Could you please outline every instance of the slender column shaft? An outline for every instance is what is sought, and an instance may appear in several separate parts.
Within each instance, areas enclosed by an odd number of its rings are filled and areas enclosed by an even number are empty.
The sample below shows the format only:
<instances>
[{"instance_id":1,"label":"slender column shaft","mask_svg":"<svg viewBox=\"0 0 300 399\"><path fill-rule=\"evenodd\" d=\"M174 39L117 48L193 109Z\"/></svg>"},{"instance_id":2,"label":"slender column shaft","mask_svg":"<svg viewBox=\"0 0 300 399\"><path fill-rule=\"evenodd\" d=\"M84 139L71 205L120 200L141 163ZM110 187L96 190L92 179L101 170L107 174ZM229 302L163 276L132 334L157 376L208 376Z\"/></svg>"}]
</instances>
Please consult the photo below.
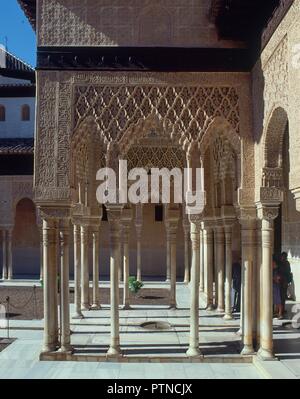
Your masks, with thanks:
<instances>
[{"instance_id":1,"label":"slender column shaft","mask_svg":"<svg viewBox=\"0 0 300 399\"><path fill-rule=\"evenodd\" d=\"M60 299L61 334L61 346L60 351L65 352L71 351L70 325L69 296L69 237L70 231L69 220L61 220L62 226L60 233Z\"/></svg>"},{"instance_id":2,"label":"slender column shaft","mask_svg":"<svg viewBox=\"0 0 300 399\"><path fill-rule=\"evenodd\" d=\"M170 282L171 278L171 248L170 237L169 228L167 225L166 240L166 281L169 282Z\"/></svg>"},{"instance_id":3,"label":"slender column shaft","mask_svg":"<svg viewBox=\"0 0 300 399\"><path fill-rule=\"evenodd\" d=\"M204 285L205 287L204 280L204 260L203 247L204 249L203 242L203 231L204 230L200 229L200 250L199 259L200 277L200 292L204 292Z\"/></svg>"},{"instance_id":4,"label":"slender column shaft","mask_svg":"<svg viewBox=\"0 0 300 399\"><path fill-rule=\"evenodd\" d=\"M244 271L244 326L243 337L244 347L242 353L243 355L254 354L253 343L252 318L252 264L250 261L246 261L243 265Z\"/></svg>"},{"instance_id":5,"label":"slender column shaft","mask_svg":"<svg viewBox=\"0 0 300 399\"><path fill-rule=\"evenodd\" d=\"M214 239L213 243L214 247L214 302L216 309L218 306L218 264L217 245L217 231L215 227L214 230Z\"/></svg>"},{"instance_id":6,"label":"slender column shaft","mask_svg":"<svg viewBox=\"0 0 300 399\"><path fill-rule=\"evenodd\" d=\"M43 231L42 227L39 227L40 244L40 281L43 281Z\"/></svg>"},{"instance_id":7,"label":"slender column shaft","mask_svg":"<svg viewBox=\"0 0 300 399\"><path fill-rule=\"evenodd\" d=\"M226 226L225 229L225 242L226 264L226 269L225 292L225 314L224 318L227 320L231 320L233 318L232 313L232 258L232 227L230 226Z\"/></svg>"},{"instance_id":8,"label":"slender column shaft","mask_svg":"<svg viewBox=\"0 0 300 399\"><path fill-rule=\"evenodd\" d=\"M57 298L57 240L56 223L54 219L43 219L43 252L44 286L44 341L43 352L51 352L56 349L57 341L57 321L58 317L57 306L55 298Z\"/></svg>"},{"instance_id":9,"label":"slender column shaft","mask_svg":"<svg viewBox=\"0 0 300 399\"><path fill-rule=\"evenodd\" d=\"M262 304L263 304L261 317L260 346L259 355L264 358L273 358L273 319L272 278L272 245L273 225L273 221L263 219L262 222L262 294Z\"/></svg>"},{"instance_id":10,"label":"slender column shaft","mask_svg":"<svg viewBox=\"0 0 300 399\"><path fill-rule=\"evenodd\" d=\"M142 269L141 252L141 226L137 227L137 279L138 281L142 281Z\"/></svg>"},{"instance_id":11,"label":"slender column shaft","mask_svg":"<svg viewBox=\"0 0 300 399\"><path fill-rule=\"evenodd\" d=\"M256 274L257 280L257 288L256 292L257 298L257 312L256 319L257 323L256 330L257 334L256 337L257 345L259 345L260 341L260 318L262 314L263 309L262 294L262 237L261 226L260 224L257 230L257 276Z\"/></svg>"},{"instance_id":12,"label":"slender column shaft","mask_svg":"<svg viewBox=\"0 0 300 399\"><path fill-rule=\"evenodd\" d=\"M81 288L82 290L81 295L81 299L82 303L81 306L82 310L89 310L90 308L89 293L89 275L88 252L88 227L86 226L81 226Z\"/></svg>"},{"instance_id":13,"label":"slender column shaft","mask_svg":"<svg viewBox=\"0 0 300 399\"><path fill-rule=\"evenodd\" d=\"M189 253L190 233L190 229L188 226L188 230L186 227L184 230L184 265L185 269L184 278L184 283L188 284L190 281L190 270L189 257Z\"/></svg>"},{"instance_id":14,"label":"slender column shaft","mask_svg":"<svg viewBox=\"0 0 300 399\"><path fill-rule=\"evenodd\" d=\"M170 234L170 256L171 276L171 280L170 301L170 307L175 309L176 307L176 291L177 271L177 259L176 234L176 226L174 226L171 231Z\"/></svg>"},{"instance_id":15,"label":"slender column shaft","mask_svg":"<svg viewBox=\"0 0 300 399\"><path fill-rule=\"evenodd\" d=\"M218 276L217 274L218 286L218 311L220 312L224 312L225 308L224 303L224 232L222 227L218 227L216 232L217 262L217 268Z\"/></svg>"},{"instance_id":16,"label":"slender column shaft","mask_svg":"<svg viewBox=\"0 0 300 399\"><path fill-rule=\"evenodd\" d=\"M119 263L121 258L120 255L120 220L116 218L111 218L113 219L109 222L110 226L111 247L110 266L111 288L111 340L110 347L108 352L108 356L118 356L120 353L120 347L119 324Z\"/></svg>"},{"instance_id":17,"label":"slender column shaft","mask_svg":"<svg viewBox=\"0 0 300 399\"><path fill-rule=\"evenodd\" d=\"M8 276L8 280L12 280L13 278L13 262L12 243L12 229L9 229L7 232L7 262Z\"/></svg>"},{"instance_id":18,"label":"slender column shaft","mask_svg":"<svg viewBox=\"0 0 300 399\"><path fill-rule=\"evenodd\" d=\"M92 308L95 309L99 309L101 308L100 304L99 291L99 230L98 228L94 230L93 230L92 234L93 240L93 301Z\"/></svg>"},{"instance_id":19,"label":"slender column shaft","mask_svg":"<svg viewBox=\"0 0 300 399\"><path fill-rule=\"evenodd\" d=\"M204 238L203 242L204 248L204 263L206 271L207 299L207 310L211 311L212 309L213 311L213 266L214 268L213 261L213 233L212 229L208 228L204 230Z\"/></svg>"},{"instance_id":20,"label":"slender column shaft","mask_svg":"<svg viewBox=\"0 0 300 399\"><path fill-rule=\"evenodd\" d=\"M253 339L253 268L255 256L255 241L256 219L242 219L241 224L242 228L241 232L242 250L242 281L241 320L241 331L244 345L242 353L243 355L254 354Z\"/></svg>"},{"instance_id":21,"label":"slender column shaft","mask_svg":"<svg viewBox=\"0 0 300 399\"><path fill-rule=\"evenodd\" d=\"M81 257L80 234L80 226L76 224L74 226L74 272L75 288L74 299L75 307L75 311L74 318L83 318L83 316L81 310Z\"/></svg>"},{"instance_id":22,"label":"slender column shaft","mask_svg":"<svg viewBox=\"0 0 300 399\"><path fill-rule=\"evenodd\" d=\"M5 280L6 280L8 276L7 271L7 230L3 230L2 233L3 240L2 243L2 249L3 247L2 254L2 262L3 266L2 267L2 279Z\"/></svg>"},{"instance_id":23,"label":"slender column shaft","mask_svg":"<svg viewBox=\"0 0 300 399\"><path fill-rule=\"evenodd\" d=\"M200 242L200 227L195 223L191 223L192 256L191 281L191 295L190 318L190 335L189 348L187 352L187 356L192 357L198 357L201 353L199 347L199 296L200 274L199 266Z\"/></svg>"},{"instance_id":24,"label":"slender column shaft","mask_svg":"<svg viewBox=\"0 0 300 399\"><path fill-rule=\"evenodd\" d=\"M123 233L123 261L124 279L123 300L124 309L128 309L130 308L130 304L129 283L129 279L130 275L129 270L129 227L128 230L125 226Z\"/></svg>"}]
</instances>

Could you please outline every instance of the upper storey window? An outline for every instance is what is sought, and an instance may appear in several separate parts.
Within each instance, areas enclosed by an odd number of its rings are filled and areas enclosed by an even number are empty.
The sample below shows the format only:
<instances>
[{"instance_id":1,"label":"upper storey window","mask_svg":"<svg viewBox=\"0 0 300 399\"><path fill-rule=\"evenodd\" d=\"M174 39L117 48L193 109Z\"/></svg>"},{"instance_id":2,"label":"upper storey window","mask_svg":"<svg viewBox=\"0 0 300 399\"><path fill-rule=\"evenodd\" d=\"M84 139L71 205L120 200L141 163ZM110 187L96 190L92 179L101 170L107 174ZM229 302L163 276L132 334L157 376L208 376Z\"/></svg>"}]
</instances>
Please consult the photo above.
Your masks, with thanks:
<instances>
[{"instance_id":1,"label":"upper storey window","mask_svg":"<svg viewBox=\"0 0 300 399\"><path fill-rule=\"evenodd\" d=\"M30 121L30 109L29 105L23 105L21 111L21 117L22 121Z\"/></svg>"},{"instance_id":2,"label":"upper storey window","mask_svg":"<svg viewBox=\"0 0 300 399\"><path fill-rule=\"evenodd\" d=\"M0 105L0 122L4 122L6 119L6 110L4 106L2 105Z\"/></svg>"}]
</instances>

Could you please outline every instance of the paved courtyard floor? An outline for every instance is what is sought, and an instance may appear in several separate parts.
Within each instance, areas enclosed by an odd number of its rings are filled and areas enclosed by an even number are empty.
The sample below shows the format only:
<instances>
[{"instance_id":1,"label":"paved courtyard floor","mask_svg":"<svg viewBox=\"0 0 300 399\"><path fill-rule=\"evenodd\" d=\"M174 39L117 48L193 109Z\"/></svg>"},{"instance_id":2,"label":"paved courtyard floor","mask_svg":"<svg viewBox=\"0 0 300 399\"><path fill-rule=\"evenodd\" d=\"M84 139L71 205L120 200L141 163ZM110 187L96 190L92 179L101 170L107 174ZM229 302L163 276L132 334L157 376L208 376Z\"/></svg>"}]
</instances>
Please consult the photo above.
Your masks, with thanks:
<instances>
[{"instance_id":1,"label":"paved courtyard floor","mask_svg":"<svg viewBox=\"0 0 300 399\"><path fill-rule=\"evenodd\" d=\"M87 379L91 378L102 379L183 379L249 379L272 378L300 378L300 331L296 330L281 322L274 325L275 350L280 361L264 362L255 359L254 364L240 357L240 338L237 334L239 327L239 318L225 323L221 314L200 310L200 347L206 361L201 363L187 363L185 354L189 338L189 288L182 284L178 284L177 294L178 310L170 310L165 306L134 306L131 311L120 310L121 347L127 362L84 361L94 356L104 357L109 345L110 333L110 313L107 306L99 311L84 312L84 320L71 320L72 341L78 361L60 362L38 361L43 339L43 320L28 321L16 320L11 321L10 338L17 338L13 343L0 353L0 379L18 378L23 379L48 379L52 378L65 379ZM146 322L160 322L169 323L170 328L165 330L144 329L141 325ZM167 288L165 283L145 283L148 288ZM0 336L5 337L7 332L0 329ZM204 303L201 297L201 304L204 308ZM102 288L108 283L101 283ZM71 304L71 314L74 309ZM158 363L158 357L163 360Z\"/></svg>"}]
</instances>

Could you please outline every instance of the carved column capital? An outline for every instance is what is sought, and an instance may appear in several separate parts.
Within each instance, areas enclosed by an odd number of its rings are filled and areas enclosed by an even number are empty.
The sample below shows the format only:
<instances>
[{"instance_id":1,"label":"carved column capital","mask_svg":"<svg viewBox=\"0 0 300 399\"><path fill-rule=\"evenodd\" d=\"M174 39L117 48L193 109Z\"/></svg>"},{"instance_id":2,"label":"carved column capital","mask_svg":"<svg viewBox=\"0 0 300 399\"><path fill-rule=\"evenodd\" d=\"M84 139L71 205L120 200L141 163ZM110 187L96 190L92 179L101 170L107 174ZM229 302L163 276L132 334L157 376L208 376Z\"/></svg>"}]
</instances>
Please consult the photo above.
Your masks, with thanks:
<instances>
[{"instance_id":1,"label":"carved column capital","mask_svg":"<svg viewBox=\"0 0 300 399\"><path fill-rule=\"evenodd\" d=\"M270 221L270 222L274 220L278 217L279 211L279 206L277 205L273 206L267 205L261 203L257 204L257 212L259 219L263 220Z\"/></svg>"}]
</instances>

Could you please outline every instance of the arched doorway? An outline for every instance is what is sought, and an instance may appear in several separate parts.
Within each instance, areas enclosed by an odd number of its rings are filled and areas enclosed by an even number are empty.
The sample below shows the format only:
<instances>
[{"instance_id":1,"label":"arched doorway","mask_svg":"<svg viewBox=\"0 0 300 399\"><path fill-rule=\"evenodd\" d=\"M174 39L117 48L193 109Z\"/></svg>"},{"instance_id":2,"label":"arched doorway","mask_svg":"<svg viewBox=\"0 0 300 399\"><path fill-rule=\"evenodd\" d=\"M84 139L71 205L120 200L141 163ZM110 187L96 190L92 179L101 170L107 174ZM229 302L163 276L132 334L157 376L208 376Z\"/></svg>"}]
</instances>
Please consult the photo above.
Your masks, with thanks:
<instances>
[{"instance_id":1,"label":"arched doorway","mask_svg":"<svg viewBox=\"0 0 300 399\"><path fill-rule=\"evenodd\" d=\"M40 273L40 251L39 232L36 221L36 209L32 199L24 198L18 202L16 206L15 217L15 223L13 231L13 262L14 274L15 276L26 277L30 276L35 277L39 277Z\"/></svg>"}]
</instances>

